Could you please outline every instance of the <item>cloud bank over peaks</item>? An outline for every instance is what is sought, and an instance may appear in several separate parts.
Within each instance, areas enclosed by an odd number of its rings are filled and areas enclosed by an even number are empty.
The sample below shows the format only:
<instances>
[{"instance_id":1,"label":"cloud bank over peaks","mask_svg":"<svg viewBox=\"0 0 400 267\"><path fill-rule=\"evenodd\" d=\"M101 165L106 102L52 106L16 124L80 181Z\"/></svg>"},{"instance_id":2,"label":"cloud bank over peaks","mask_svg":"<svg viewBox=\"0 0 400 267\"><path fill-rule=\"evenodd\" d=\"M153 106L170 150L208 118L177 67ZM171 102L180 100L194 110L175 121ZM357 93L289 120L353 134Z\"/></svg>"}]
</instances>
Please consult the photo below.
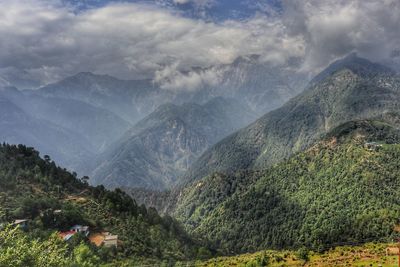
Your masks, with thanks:
<instances>
[{"instance_id":1,"label":"cloud bank over peaks","mask_svg":"<svg viewBox=\"0 0 400 267\"><path fill-rule=\"evenodd\" d=\"M174 0L172 1L176 4L184 4L193 3L195 6L200 7L209 7L216 2L214 1L216 0Z\"/></svg>"},{"instance_id":2,"label":"cloud bank over peaks","mask_svg":"<svg viewBox=\"0 0 400 267\"><path fill-rule=\"evenodd\" d=\"M307 48L303 68L306 70L312 70L326 66L327 62L330 62L351 52L356 52L361 56L366 57L372 60L379 61L389 57L393 50L397 50L400 39L400 31L397 29L400 22L400 1L396 0L331 0L327 1L307 0L285 0L283 5L285 11L282 19L288 30L293 34L298 34L304 36Z\"/></svg>"},{"instance_id":3,"label":"cloud bank over peaks","mask_svg":"<svg viewBox=\"0 0 400 267\"><path fill-rule=\"evenodd\" d=\"M167 66L160 70L155 72L154 82L158 84L162 89L177 91L183 91L181 90L191 91L210 86L217 86L221 81L223 77L224 70L220 68L214 67L204 69L198 68L187 71L183 71L179 70L179 64L175 62L175 64Z\"/></svg>"},{"instance_id":4,"label":"cloud bank over peaks","mask_svg":"<svg viewBox=\"0 0 400 267\"><path fill-rule=\"evenodd\" d=\"M282 0L282 12L257 13L250 18L217 22L186 17L170 8L163 8L159 5L121 2L108 4L87 9L77 10L59 0L0 0L0 77L19 87L35 87L84 71L112 75L123 79L152 78L164 88L180 87L192 90L197 87L218 82L220 74L207 71L214 66L232 63L238 57L257 54L262 62L278 66L287 65L294 61L301 62L300 70L312 73L324 67L334 60L351 52L356 52L361 56L378 61L387 59L398 46L400 39L400 0ZM200 6L222 4L221 0L175 0L176 6L196 3ZM203 71L192 71L193 66L203 69ZM259 4L266 4L262 1L255 1Z\"/></svg>"},{"instance_id":5,"label":"cloud bank over peaks","mask_svg":"<svg viewBox=\"0 0 400 267\"><path fill-rule=\"evenodd\" d=\"M148 5L125 3L115 4L75 13L69 9L59 5L57 1L19 0L6 0L0 2L0 33L3 39L0 45L0 75L6 78L22 77L23 81L12 81L19 83L43 84L77 72L86 71L108 74L123 78L153 77L156 72L161 70L167 65L174 65L177 61L181 70L189 69L193 66L207 67L213 65L230 63L239 56L250 54L261 54L267 60L283 62L289 58L303 56L304 48L298 36L288 36L279 22L265 17L256 17L247 21L228 21L221 24L186 18L172 12Z\"/></svg>"}]
</instances>

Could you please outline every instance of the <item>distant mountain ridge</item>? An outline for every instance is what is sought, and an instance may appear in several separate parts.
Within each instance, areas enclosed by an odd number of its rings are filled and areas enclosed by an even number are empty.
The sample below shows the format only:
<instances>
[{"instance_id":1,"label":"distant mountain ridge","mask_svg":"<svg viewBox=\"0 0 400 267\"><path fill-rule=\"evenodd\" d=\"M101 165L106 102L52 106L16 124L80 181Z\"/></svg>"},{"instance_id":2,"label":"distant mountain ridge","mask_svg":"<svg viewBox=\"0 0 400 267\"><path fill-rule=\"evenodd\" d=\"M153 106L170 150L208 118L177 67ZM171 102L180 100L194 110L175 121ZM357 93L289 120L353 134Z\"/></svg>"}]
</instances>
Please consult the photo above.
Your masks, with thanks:
<instances>
[{"instance_id":1,"label":"distant mountain ridge","mask_svg":"<svg viewBox=\"0 0 400 267\"><path fill-rule=\"evenodd\" d=\"M101 108L108 109L128 122L135 123L151 113L159 106L166 103L181 104L189 102L203 104L218 96L233 98L252 109L255 113L262 114L278 107L302 90L307 80L305 76L287 67L275 67L261 61L258 55L252 55L245 57L239 57L231 64L211 66L205 69L193 68L187 71L201 76L206 72L212 72L217 74L218 80L215 85L205 84L194 90L190 88L179 88L164 89L162 85L150 79L138 80L121 80L108 75L99 75L87 72L80 73L55 83L47 85L37 90L35 94L48 97L66 98L82 101ZM185 76L184 72L180 74Z\"/></svg>"},{"instance_id":2,"label":"distant mountain ridge","mask_svg":"<svg viewBox=\"0 0 400 267\"><path fill-rule=\"evenodd\" d=\"M98 75L88 72L82 72L53 84L50 84L32 92L37 95L48 97L54 97L81 101L110 111L116 114L122 118L130 122L134 122L141 118L140 113L140 107L135 105L134 99L139 101L144 95L150 95L157 90L154 86L151 80L134 80L136 81L121 80L108 75Z\"/></svg>"},{"instance_id":3,"label":"distant mountain ridge","mask_svg":"<svg viewBox=\"0 0 400 267\"><path fill-rule=\"evenodd\" d=\"M208 88L211 95L220 95L226 97L234 97L249 107L260 116L279 107L291 98L301 92L306 85L308 80L304 74L296 71L292 68L285 66L280 67L272 66L268 63L262 62L258 55L252 55L248 56L243 56L238 58L231 64L212 67L209 71L220 73L220 82L217 86Z\"/></svg>"},{"instance_id":4,"label":"distant mountain ridge","mask_svg":"<svg viewBox=\"0 0 400 267\"><path fill-rule=\"evenodd\" d=\"M184 173L195 159L206 149L228 134L246 125L248 121L256 118L255 114L247 110L233 99L226 99L218 97L203 105L188 103L182 105L166 104L161 106L155 111L134 126L114 145L97 158L94 164L92 183L104 185L111 188L118 187L147 188L151 189L164 190L173 186L177 181L178 177Z\"/></svg>"},{"instance_id":5,"label":"distant mountain ridge","mask_svg":"<svg viewBox=\"0 0 400 267\"><path fill-rule=\"evenodd\" d=\"M375 75L380 74L384 74L395 75L395 72L390 68L380 64L374 63L366 59L358 57L356 53L352 53L347 56L334 62L330 65L324 70L311 80L310 84L314 84L322 81L336 72L344 68L348 69L354 73L361 76Z\"/></svg>"},{"instance_id":6,"label":"distant mountain ridge","mask_svg":"<svg viewBox=\"0 0 400 267\"><path fill-rule=\"evenodd\" d=\"M20 91L16 88L12 87L4 87L0 89L0 95L4 101L9 102L8 106L3 105L3 120L1 123L5 123L4 119L16 110L21 114L20 119L16 118L13 122L8 124L8 128L3 130L3 135L8 131L14 131L12 138L4 136L2 140L15 144L23 144L33 146L48 154L68 169L77 171L78 166L84 163L94 155L102 151L112 143L116 141L131 125L110 111L77 100L42 96L33 94L29 91ZM41 133L33 138L32 138L33 133ZM76 147L75 151L70 149Z\"/></svg>"},{"instance_id":7,"label":"distant mountain ridge","mask_svg":"<svg viewBox=\"0 0 400 267\"><path fill-rule=\"evenodd\" d=\"M8 98L19 106L26 112L39 119L45 120L80 134L89 140L94 149L94 153L100 152L120 137L125 131L131 127L130 123L124 120L117 115L107 110L78 100L52 97L45 97L33 95L25 91L21 93L17 92L13 94L8 94Z\"/></svg>"},{"instance_id":8,"label":"distant mountain ridge","mask_svg":"<svg viewBox=\"0 0 400 267\"><path fill-rule=\"evenodd\" d=\"M28 114L8 99L2 96L0 91L0 141L12 144L21 143L34 147L40 148L42 153L49 155L53 158L60 161L65 167L77 166L80 160L90 158L93 154L93 148L85 137L58 125L49 122L44 120L37 119Z\"/></svg>"},{"instance_id":9,"label":"distant mountain ridge","mask_svg":"<svg viewBox=\"0 0 400 267\"><path fill-rule=\"evenodd\" d=\"M217 127L219 132L214 136L221 138L253 121L256 118L248 113L254 113L258 116L281 105L288 99L301 90L306 78L292 70L283 68L272 67L267 63L263 63L257 55L245 57L240 57L231 64L215 66L203 69L195 68L189 70L189 74L182 73L182 75L197 75L201 76L208 72L217 73L218 83L213 85L205 83L200 87L194 90L190 88L173 88L167 89L151 79L135 80L123 80L107 75L99 75L87 72L79 73L55 83L44 86L36 90L28 90L20 91L16 88L4 87L3 95L26 113L38 120L47 121L57 127L68 130L76 139L78 143L83 142L90 153L84 157L80 157L81 153L70 153L67 148L60 154L54 154L55 159L66 167L79 173L86 173L97 166L88 166L92 159L105 151L111 151L116 142L134 125L154 112L161 106L167 104L172 104L180 106L189 103L203 105L215 114L221 112L225 114L230 110L234 113L226 123L221 119L217 126L210 126L209 132L213 131L212 127ZM65 141L53 137L50 147L58 147ZM24 143L26 139L13 138L14 143ZM207 141L207 145L203 146L207 148L218 140ZM204 123L204 130L207 126L207 121L199 119L199 123ZM42 151L50 151L41 146L35 145ZM230 99L230 104L225 101L215 101L219 99ZM232 109L232 103L242 108ZM233 116L239 116L237 125ZM247 117L247 121L241 120Z\"/></svg>"}]
</instances>

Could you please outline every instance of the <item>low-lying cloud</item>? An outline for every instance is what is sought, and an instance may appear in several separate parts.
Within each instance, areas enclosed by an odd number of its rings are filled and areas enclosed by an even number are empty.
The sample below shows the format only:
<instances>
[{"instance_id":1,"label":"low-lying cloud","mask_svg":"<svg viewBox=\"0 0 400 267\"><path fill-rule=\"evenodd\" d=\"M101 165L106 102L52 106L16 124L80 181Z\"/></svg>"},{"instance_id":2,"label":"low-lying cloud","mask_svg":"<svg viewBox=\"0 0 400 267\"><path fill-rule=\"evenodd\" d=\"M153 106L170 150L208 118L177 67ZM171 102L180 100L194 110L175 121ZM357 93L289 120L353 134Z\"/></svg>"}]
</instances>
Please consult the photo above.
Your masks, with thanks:
<instances>
[{"instance_id":1,"label":"low-lying cloud","mask_svg":"<svg viewBox=\"0 0 400 267\"><path fill-rule=\"evenodd\" d=\"M218 81L218 75L206 71L200 72L191 71L192 67L207 67L220 64L229 64L238 57L257 53L263 61L278 65L287 64L292 58L302 59L302 71L314 71L326 65L333 60L353 51L375 60L387 58L393 50L397 49L400 38L400 2L396 0L283 0L283 13L273 16L255 14L253 18L243 21L234 20L217 23L187 18L173 11L154 6L130 3L111 4L104 7L81 11L77 11L63 5L59 1L29 0L0 0L0 78L21 86L36 86L54 81L81 71L89 71L106 74L128 79L150 77L166 88L179 87L191 89L201 85ZM189 0L178 0L175 4L183 4Z\"/></svg>"},{"instance_id":2,"label":"low-lying cloud","mask_svg":"<svg viewBox=\"0 0 400 267\"><path fill-rule=\"evenodd\" d=\"M303 36L306 41L307 50L304 60L303 69L308 70L323 67L328 63L351 52L356 52L360 55L368 58L372 60L379 61L389 57L392 51L399 48L400 34L398 28L400 24L400 1L396 0L331 0L327 1L311 0L284 0L284 5L285 13L282 19L287 28L294 35L299 34Z\"/></svg>"},{"instance_id":3,"label":"low-lying cloud","mask_svg":"<svg viewBox=\"0 0 400 267\"><path fill-rule=\"evenodd\" d=\"M160 85L161 89L176 90L193 90L210 86L217 86L221 81L223 77L223 70L213 67L205 69L199 69L183 72L178 69L179 64L175 63L155 72L154 82Z\"/></svg>"}]
</instances>

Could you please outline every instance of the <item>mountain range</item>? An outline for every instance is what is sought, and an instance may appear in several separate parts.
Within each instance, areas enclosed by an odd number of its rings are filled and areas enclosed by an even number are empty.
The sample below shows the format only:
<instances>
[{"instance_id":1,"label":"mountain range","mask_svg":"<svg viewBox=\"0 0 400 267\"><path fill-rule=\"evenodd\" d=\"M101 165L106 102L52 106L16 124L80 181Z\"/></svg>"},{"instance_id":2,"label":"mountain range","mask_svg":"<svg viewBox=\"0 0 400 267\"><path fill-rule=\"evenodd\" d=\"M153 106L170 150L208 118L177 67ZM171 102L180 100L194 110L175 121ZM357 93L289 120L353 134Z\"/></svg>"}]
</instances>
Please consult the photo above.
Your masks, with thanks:
<instances>
[{"instance_id":1,"label":"mountain range","mask_svg":"<svg viewBox=\"0 0 400 267\"><path fill-rule=\"evenodd\" d=\"M199 104L203 104L216 97L234 98L242 104L250 108L259 115L263 114L280 106L303 89L308 79L305 74L300 73L289 67L275 67L266 62L262 62L259 56L253 55L245 57L239 57L231 64L211 66L207 68L193 68L179 74L178 78L190 77L190 75L205 76L209 73L214 73L215 81L205 82L194 88L176 88L172 85L164 84L169 82L149 79L139 80L121 80L108 75L98 75L91 73L81 73L52 84L40 88L32 93L39 96L78 100L110 111L131 123L135 123L157 109L160 105L169 103L180 104L191 102Z\"/></svg>"},{"instance_id":2,"label":"mountain range","mask_svg":"<svg viewBox=\"0 0 400 267\"><path fill-rule=\"evenodd\" d=\"M17 132L3 137L4 142L21 143L37 147L43 154L48 154L67 168L92 177L93 184L103 184L110 187L131 187L164 190L177 185L187 184L217 171L230 173L241 169L262 169L278 162L308 147L333 128L349 120L384 117L396 120L399 82L398 76L388 68L350 54L346 58L336 61L314 78L305 90L282 106L283 102L295 95L307 80L303 75L284 68L274 68L261 62L257 56L241 57L231 64L191 70L199 74L209 71L219 73L220 80L217 86L206 85L193 91L169 90L150 80L122 80L106 75L97 75L90 73L81 73L35 90L21 91L11 87L2 87L1 96L10 104L2 106L6 117L10 108L7 130ZM51 132L45 146L39 136L31 137L17 126L28 120L33 122L30 132L35 135L44 135ZM12 118L16 108L23 116ZM241 129L265 112L266 114L245 128ZM48 123L46 127L39 126L44 122Z\"/></svg>"},{"instance_id":3,"label":"mountain range","mask_svg":"<svg viewBox=\"0 0 400 267\"><path fill-rule=\"evenodd\" d=\"M14 124L7 124L7 131L15 131L14 137L4 136L3 141L16 144L20 143L35 147L44 154L48 154L61 165L73 171L94 176L92 180L95 185L102 182L111 187L119 186L142 187L157 189L170 188L187 169L206 149L231 133L253 121L260 115L281 105L300 90L307 79L304 75L289 69L272 67L255 55L239 58L231 64L215 66L206 69L194 68L179 75L206 75L211 72L216 74L217 83L203 83L197 88L164 88L163 82L149 79L137 80L121 80L108 75L98 75L91 73L81 73L34 90L21 90L8 86L3 86L1 92L2 97L28 116L30 121L38 121L31 125L30 132L35 134L35 138L28 137L19 125L17 117ZM48 136L50 132L57 130L45 139L38 135ZM163 144L163 138L169 139L168 144ZM49 127L40 126L45 121Z\"/></svg>"},{"instance_id":4,"label":"mountain range","mask_svg":"<svg viewBox=\"0 0 400 267\"><path fill-rule=\"evenodd\" d=\"M258 86L233 86L234 98L221 94L200 97L203 92L213 92L216 88L206 87L197 100L193 101L195 93L166 91L162 101L151 99L151 95L164 90L151 83L153 89L122 87L131 82L87 73L28 93L7 86L0 91L1 133L7 142L22 142L41 147L44 153L51 153L61 158L72 155L75 160L61 163L75 166L92 177L89 181L97 187L88 186L86 177L80 181L46 157L43 161L31 147L2 145L0 151L1 190L13 198L7 207L7 217L29 216L37 222L49 207L47 199L68 199L73 195L87 204L74 204L83 209L85 216L73 213L70 221L83 221L99 228L107 226L124 235L126 255L146 255L158 258L175 258L180 259L209 257L216 251L224 256L267 249L301 249L321 251L340 245L391 241L396 235L394 230L400 221L399 197L400 187L397 175L400 168L400 76L389 68L352 54L335 62L311 80L306 89L283 105L258 118L258 112L269 106L258 107L263 101L258 93L264 91ZM137 117L129 119L125 109L133 99L141 99L148 111L138 114L139 108L131 112ZM7 191L12 189L28 192L36 204L20 200L18 194ZM111 86L116 79L121 84L119 95L114 95ZM86 128L97 115L100 121L92 131ZM64 210L72 208L62 201L56 201ZM288 82L272 83L272 75L270 81L273 89ZM239 95L246 90L252 93L246 98ZM276 92L292 92L289 86ZM173 216L183 225L183 229L169 216ZM119 187L134 197L134 202ZM169 215L161 218L156 211ZM230 85L238 77L233 74ZM103 187L116 189L113 193ZM82 129L75 129L80 122ZM115 104L118 98L122 105ZM106 125L115 125L109 130Z\"/></svg>"},{"instance_id":5,"label":"mountain range","mask_svg":"<svg viewBox=\"0 0 400 267\"><path fill-rule=\"evenodd\" d=\"M2 115L2 141L14 144L24 144L38 148L42 153L47 154L69 169L76 170L80 165L118 139L125 131L129 129L130 124L111 112L107 110L76 100L57 98L50 98L34 95L28 91L21 91L12 87L6 87L0 90L0 95L4 104L2 107L3 112ZM7 132L14 132L8 135Z\"/></svg>"},{"instance_id":6,"label":"mountain range","mask_svg":"<svg viewBox=\"0 0 400 267\"><path fill-rule=\"evenodd\" d=\"M398 117L399 111L398 106L399 100L400 78L391 69L358 57L353 54L334 63L314 78L307 89L281 107L268 113L247 127L222 140L203 154L199 160L195 162L186 174L186 181L196 180L215 172L230 172L242 169L260 169L281 161L296 152L301 151L315 142L325 134L335 127L350 120L367 118L390 117L394 120Z\"/></svg>"},{"instance_id":7,"label":"mountain range","mask_svg":"<svg viewBox=\"0 0 400 267\"><path fill-rule=\"evenodd\" d=\"M165 104L132 127L120 140L96 159L95 168L91 175L93 184L101 184L111 188L120 187L138 187L161 190L169 189L178 182L177 180L205 150L227 135L244 126L250 121L255 119L256 115L233 99L218 97L202 105L191 103L181 105Z\"/></svg>"},{"instance_id":8,"label":"mountain range","mask_svg":"<svg viewBox=\"0 0 400 267\"><path fill-rule=\"evenodd\" d=\"M36 118L27 113L18 106L4 97L0 95L0 107L1 111L0 130L0 135L2 142L14 144L26 144L30 146L38 147L44 155L52 155L53 158L59 160L63 166L75 166L79 163L79 159L91 157L93 148L90 144L84 137L68 129L41 119ZM74 154L74 157L69 156Z\"/></svg>"},{"instance_id":9,"label":"mountain range","mask_svg":"<svg viewBox=\"0 0 400 267\"><path fill-rule=\"evenodd\" d=\"M161 193L138 190L126 190L140 202L155 207L161 212L171 214L184 224L189 233L207 238L211 243L228 254L242 253L268 248L282 248L306 246L315 250L322 250L342 244L390 240L394 235L394 226L399 223L400 211L398 205L399 182L396 175L400 166L398 160L400 137L399 103L400 81L398 74L386 67L360 58L353 54L334 63L314 78L306 90L283 106L268 113L248 126L227 137L206 151L192 166L184 176L181 184L168 192Z\"/></svg>"}]
</instances>

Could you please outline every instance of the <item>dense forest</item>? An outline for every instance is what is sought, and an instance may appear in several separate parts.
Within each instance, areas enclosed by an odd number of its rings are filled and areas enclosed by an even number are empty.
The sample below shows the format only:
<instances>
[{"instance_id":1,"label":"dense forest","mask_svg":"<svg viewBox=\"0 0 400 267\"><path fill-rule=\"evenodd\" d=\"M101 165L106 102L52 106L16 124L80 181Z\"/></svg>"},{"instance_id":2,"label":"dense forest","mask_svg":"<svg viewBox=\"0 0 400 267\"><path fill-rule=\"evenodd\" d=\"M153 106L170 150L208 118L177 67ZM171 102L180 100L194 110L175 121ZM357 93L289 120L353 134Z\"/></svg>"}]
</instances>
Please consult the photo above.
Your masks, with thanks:
<instances>
[{"instance_id":1,"label":"dense forest","mask_svg":"<svg viewBox=\"0 0 400 267\"><path fill-rule=\"evenodd\" d=\"M15 146L4 144L0 146L0 221L2 225L0 233L0 266L64 266L63 261L83 263L71 266L97 266L101 263L114 264L118 266L123 263L130 265L148 259L171 265L176 261L207 257L210 252L186 234L181 225L169 216L162 217L152 208L147 209L143 206L138 206L134 200L121 190L109 191L100 186L92 187L88 185L88 177L79 178L58 166L46 155L43 159L39 157L39 153L32 148L21 145ZM76 235L66 244L57 236L57 232L65 231L75 224L86 225L90 227L91 231L107 231L117 235L120 240L117 248L96 247L89 242L84 235ZM16 229L8 224L20 219L25 219L29 221L27 229ZM83 264L87 259L88 265Z\"/></svg>"},{"instance_id":2,"label":"dense forest","mask_svg":"<svg viewBox=\"0 0 400 267\"><path fill-rule=\"evenodd\" d=\"M287 160L263 171L253 172L249 171L237 172L231 175L215 174L194 183L180 192L175 210L175 216L185 223L190 232L210 239L219 249L229 254L261 250L267 248L299 248L304 247L318 252L342 244L356 244L371 241L390 241L396 236L393 229L400 219L400 182L398 175L400 168L400 150L398 130L383 121L353 121L337 127L320 142L303 152L298 153Z\"/></svg>"}]
</instances>

